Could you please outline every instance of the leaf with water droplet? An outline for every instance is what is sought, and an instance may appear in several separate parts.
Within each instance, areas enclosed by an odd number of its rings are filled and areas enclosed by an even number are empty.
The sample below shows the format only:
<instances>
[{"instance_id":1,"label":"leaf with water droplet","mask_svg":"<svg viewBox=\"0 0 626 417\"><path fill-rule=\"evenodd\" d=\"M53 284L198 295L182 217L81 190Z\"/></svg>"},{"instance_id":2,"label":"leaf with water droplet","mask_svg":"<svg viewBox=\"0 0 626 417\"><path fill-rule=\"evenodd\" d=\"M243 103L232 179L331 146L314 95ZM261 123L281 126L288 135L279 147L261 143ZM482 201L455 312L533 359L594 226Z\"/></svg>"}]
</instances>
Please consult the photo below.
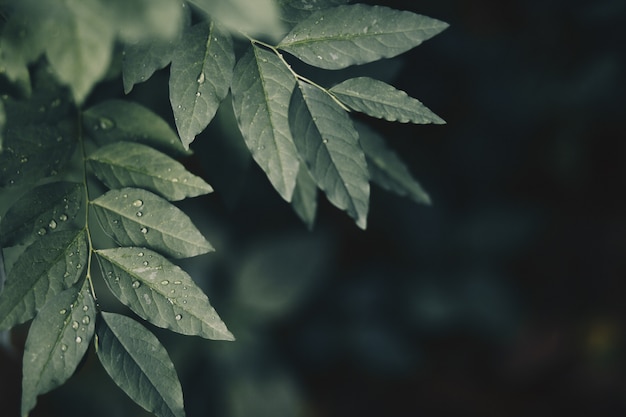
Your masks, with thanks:
<instances>
[{"instance_id":1,"label":"leaf with water droplet","mask_svg":"<svg viewBox=\"0 0 626 417\"><path fill-rule=\"evenodd\" d=\"M198 230L186 214L166 200L146 190L133 188L124 188L120 190L111 190L91 202L97 217L104 231L118 242L121 246L146 246L174 258L181 258L190 257L206 253L214 250L211 245ZM139 211L133 206L132 202L138 198L144 202L143 208ZM114 220L118 221L117 225L112 224ZM142 232L143 227L147 229L146 233Z\"/></svg>"},{"instance_id":2,"label":"leaf with water droplet","mask_svg":"<svg viewBox=\"0 0 626 417\"><path fill-rule=\"evenodd\" d=\"M172 158L148 146L135 143L124 143L120 142L105 146L97 150L89 156L88 160L96 176L110 188L134 187L143 188L156 193L171 201L181 200L185 198L198 196L214 191L203 179L188 172L183 165Z\"/></svg>"},{"instance_id":3,"label":"leaf with water droplet","mask_svg":"<svg viewBox=\"0 0 626 417\"><path fill-rule=\"evenodd\" d=\"M159 417L184 417L184 410L182 389L173 365L165 349L154 335L143 326L130 318L118 314L102 312L97 328L98 344L96 351L101 364L112 379L132 400L145 409Z\"/></svg>"},{"instance_id":4,"label":"leaf with water droplet","mask_svg":"<svg viewBox=\"0 0 626 417\"><path fill-rule=\"evenodd\" d=\"M86 313L78 309L69 309L71 314L57 314L62 310L68 311L68 306L82 304L91 307L91 311L95 312L94 301L85 283L80 291L74 287L60 293L51 298L43 307L32 323L26 340L23 364L22 395L22 415L27 415L35 405L37 396L47 392L63 384L74 372L86 352L95 329L94 322L95 316L91 313ZM85 326L72 326L80 319ZM78 338L85 343L77 343Z\"/></svg>"},{"instance_id":5,"label":"leaf with water droplet","mask_svg":"<svg viewBox=\"0 0 626 417\"><path fill-rule=\"evenodd\" d=\"M233 337L210 303L208 298L186 272L160 255L147 249L140 249L151 258L148 266L144 265L143 258L138 256L139 248L117 248L96 251L97 258L107 285L115 296L137 314L157 326L169 329L176 332L189 335L197 335L205 338L219 340L233 340ZM173 298L169 284L173 280L179 283ZM119 276L120 280L114 280L112 276ZM181 315L181 319L176 319L176 315ZM188 303L182 303L183 298Z\"/></svg>"},{"instance_id":6,"label":"leaf with water droplet","mask_svg":"<svg viewBox=\"0 0 626 417\"><path fill-rule=\"evenodd\" d=\"M235 68L231 89L234 113L237 119L239 128L254 159L263 170L274 187L286 201L291 201L299 164L299 159L288 124L288 109L291 96L295 83L295 79L291 72L275 54L259 47L251 47L238 62Z\"/></svg>"},{"instance_id":7,"label":"leaf with water droplet","mask_svg":"<svg viewBox=\"0 0 626 417\"><path fill-rule=\"evenodd\" d=\"M189 28L186 32L174 53L170 70L170 100L179 134L185 149L194 140L195 136L202 132L214 117L221 102L227 94L231 81L235 58L232 39L229 33L213 22L203 22Z\"/></svg>"},{"instance_id":8,"label":"leaf with water droplet","mask_svg":"<svg viewBox=\"0 0 626 417\"><path fill-rule=\"evenodd\" d=\"M83 273L88 254L85 230L68 230L45 235L33 243L22 253L8 273L5 289L0 295L0 330L4 330L31 319L50 297L68 288L79 280Z\"/></svg>"},{"instance_id":9,"label":"leaf with water droplet","mask_svg":"<svg viewBox=\"0 0 626 417\"><path fill-rule=\"evenodd\" d=\"M67 221L74 218L78 213L82 203L83 195L83 189L80 184L67 182L55 182L39 186L27 192L12 205L0 222L0 246L6 247L30 241L39 236L45 235L49 229L56 231L64 230L73 225ZM42 229L44 233L39 233Z\"/></svg>"},{"instance_id":10,"label":"leaf with water droplet","mask_svg":"<svg viewBox=\"0 0 626 417\"><path fill-rule=\"evenodd\" d=\"M89 136L102 146L120 141L141 143L175 155L187 155L191 153L184 149L176 133L165 120L144 106L130 101L122 100L108 100L100 102L86 110L83 114L83 127ZM102 119L110 120L113 124L108 129L101 129L101 123Z\"/></svg>"}]
</instances>

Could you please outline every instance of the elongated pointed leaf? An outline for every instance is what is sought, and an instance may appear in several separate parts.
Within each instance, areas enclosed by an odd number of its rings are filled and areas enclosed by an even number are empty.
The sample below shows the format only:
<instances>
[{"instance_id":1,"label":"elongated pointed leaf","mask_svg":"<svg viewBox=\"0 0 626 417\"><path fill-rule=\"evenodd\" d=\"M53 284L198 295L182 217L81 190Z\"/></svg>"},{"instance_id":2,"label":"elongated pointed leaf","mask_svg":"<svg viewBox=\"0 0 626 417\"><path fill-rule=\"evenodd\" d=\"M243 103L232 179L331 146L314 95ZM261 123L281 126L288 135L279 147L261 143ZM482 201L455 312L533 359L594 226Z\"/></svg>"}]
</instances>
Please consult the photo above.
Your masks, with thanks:
<instances>
[{"instance_id":1,"label":"elongated pointed leaf","mask_svg":"<svg viewBox=\"0 0 626 417\"><path fill-rule=\"evenodd\" d=\"M416 202L422 204L430 204L431 201L429 196L414 178L404 163L395 152L387 147L383 138L371 129L362 124L357 124L361 144L366 156L368 167L372 181L387 190L395 193L401 196L407 196Z\"/></svg>"},{"instance_id":2,"label":"elongated pointed leaf","mask_svg":"<svg viewBox=\"0 0 626 417\"><path fill-rule=\"evenodd\" d=\"M170 99L177 128L183 144L186 150L197 134L202 132L213 118L221 102L227 94L232 78L232 73L235 62L235 58L232 39L228 33L212 22L203 22L192 27L184 34L179 46L173 53L169 84L170 92Z\"/></svg>"},{"instance_id":3,"label":"elongated pointed leaf","mask_svg":"<svg viewBox=\"0 0 626 417\"><path fill-rule=\"evenodd\" d=\"M167 122L147 108L134 102L119 100L109 100L99 103L85 111L83 115L83 125L87 134L101 146L120 141L136 142L151 146L166 152L180 155L189 154L183 147L177 135Z\"/></svg>"},{"instance_id":4,"label":"elongated pointed leaf","mask_svg":"<svg viewBox=\"0 0 626 417\"><path fill-rule=\"evenodd\" d=\"M299 162L289 127L288 116L289 103L295 83L295 77L280 59L273 53L257 47L251 47L239 61L235 69L232 87L233 106L240 130L254 159L267 175L273 186L286 201L290 201L295 185Z\"/></svg>"},{"instance_id":5,"label":"elongated pointed leaf","mask_svg":"<svg viewBox=\"0 0 626 417\"><path fill-rule=\"evenodd\" d=\"M212 188L203 180L187 171L183 165L166 155L145 145L134 143L114 143L101 148L89 156L89 162L96 176L110 188L121 188L127 186L140 187L158 194L171 201L181 200L189 197L193 197L213 192Z\"/></svg>"},{"instance_id":6,"label":"elongated pointed leaf","mask_svg":"<svg viewBox=\"0 0 626 417\"><path fill-rule=\"evenodd\" d=\"M154 414L158 417L185 417L182 389L172 362L165 349L155 336L144 327L132 319L118 314L102 312L97 325L97 355L101 363L114 382L135 402L146 410Z\"/></svg>"},{"instance_id":7,"label":"elongated pointed leaf","mask_svg":"<svg viewBox=\"0 0 626 417\"><path fill-rule=\"evenodd\" d=\"M301 165L299 171L291 204L295 212L306 225L312 231L315 220L317 208L317 185L305 166Z\"/></svg>"},{"instance_id":8,"label":"elongated pointed leaf","mask_svg":"<svg viewBox=\"0 0 626 417\"><path fill-rule=\"evenodd\" d=\"M298 24L277 46L307 63L325 69L339 69L358 64L362 64L396 56L409 50L444 30L448 25L440 21L407 11L400 11L381 6L372 6L361 4L354 4L321 10Z\"/></svg>"},{"instance_id":9,"label":"elongated pointed leaf","mask_svg":"<svg viewBox=\"0 0 626 417\"><path fill-rule=\"evenodd\" d=\"M134 188L125 188L118 190L112 190L91 202L100 223L105 232L117 241L121 246L146 246L174 258L184 258L206 253L214 250L210 244L195 227L187 215L166 200L148 191Z\"/></svg>"},{"instance_id":10,"label":"elongated pointed leaf","mask_svg":"<svg viewBox=\"0 0 626 417\"><path fill-rule=\"evenodd\" d=\"M26 193L11 206L0 222L0 246L5 247L12 246L52 232L64 230L72 224L71 220L75 218L81 206L83 197L83 189L80 184L67 182L55 182L36 187Z\"/></svg>"},{"instance_id":11,"label":"elongated pointed leaf","mask_svg":"<svg viewBox=\"0 0 626 417\"><path fill-rule=\"evenodd\" d=\"M25 250L8 273L5 289L0 295L0 330L4 330L31 319L50 297L68 288L78 281L86 265L88 253L85 230L78 231L63 231L47 235L36 241Z\"/></svg>"},{"instance_id":12,"label":"elongated pointed leaf","mask_svg":"<svg viewBox=\"0 0 626 417\"><path fill-rule=\"evenodd\" d=\"M369 200L369 180L365 158L358 142L358 135L345 111L324 92L306 83L299 82L292 96L289 111L289 121L295 144L298 151L307 164L310 172L320 189L324 191L329 201L337 207L347 212L361 229L365 229L366 225Z\"/></svg>"},{"instance_id":13,"label":"elongated pointed leaf","mask_svg":"<svg viewBox=\"0 0 626 417\"><path fill-rule=\"evenodd\" d=\"M403 91L381 81L367 77L359 77L346 80L330 89L338 99L352 109L377 118L404 123L424 124L429 123L441 124L446 123L418 100L409 96Z\"/></svg>"},{"instance_id":14,"label":"elongated pointed leaf","mask_svg":"<svg viewBox=\"0 0 626 417\"><path fill-rule=\"evenodd\" d=\"M95 330L95 304L92 296L86 287L81 290L71 288L56 295L46 303L34 320L30 328L25 346L23 365L22 394L22 415L26 416L35 405L37 396L50 391L61 385L71 377L86 352Z\"/></svg>"},{"instance_id":15,"label":"elongated pointed leaf","mask_svg":"<svg viewBox=\"0 0 626 417\"><path fill-rule=\"evenodd\" d=\"M160 327L167 328L176 332L188 335L197 335L208 339L221 340L233 340L233 337L210 304L208 298L184 271L155 252L144 248L116 248L97 251L98 260L106 283L116 297L141 317Z\"/></svg>"}]
</instances>

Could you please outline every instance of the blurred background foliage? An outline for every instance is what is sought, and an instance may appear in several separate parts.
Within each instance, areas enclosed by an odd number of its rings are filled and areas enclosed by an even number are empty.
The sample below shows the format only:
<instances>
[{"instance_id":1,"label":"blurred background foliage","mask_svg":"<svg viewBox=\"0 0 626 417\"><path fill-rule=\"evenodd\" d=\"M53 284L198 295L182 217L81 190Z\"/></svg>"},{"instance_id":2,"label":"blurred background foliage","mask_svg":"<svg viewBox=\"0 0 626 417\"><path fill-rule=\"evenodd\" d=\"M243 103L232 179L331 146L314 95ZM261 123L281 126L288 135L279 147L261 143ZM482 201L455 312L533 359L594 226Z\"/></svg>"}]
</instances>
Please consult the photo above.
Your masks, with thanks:
<instances>
[{"instance_id":1,"label":"blurred background foliage","mask_svg":"<svg viewBox=\"0 0 626 417\"><path fill-rule=\"evenodd\" d=\"M217 192L185 203L184 208L217 249L217 253L187 261L185 267L206 292L238 340L234 343L209 342L154 330L170 352L181 378L188 416L252 417L439 416L623 416L626 412L625 314L626 242L626 129L624 121L626 4L623 0L393 1L383 3L450 22L450 29L396 60L364 68L418 98L449 123L444 126L414 126L367 120L401 155L430 194L435 205L425 208L374 187L368 231L359 231L349 218L320 198L320 211L314 231L308 232L245 153L230 108L225 105L207 131L194 142L195 155L185 161L191 170L205 177ZM145 416L108 379L91 354L70 383L42 398L33 416ZM17 415L24 328L13 333L14 350L0 349L0 401L4 415ZM129 98L143 103L170 119L166 70L133 90ZM122 95L121 80L111 79L96 90L91 99Z\"/></svg>"}]
</instances>

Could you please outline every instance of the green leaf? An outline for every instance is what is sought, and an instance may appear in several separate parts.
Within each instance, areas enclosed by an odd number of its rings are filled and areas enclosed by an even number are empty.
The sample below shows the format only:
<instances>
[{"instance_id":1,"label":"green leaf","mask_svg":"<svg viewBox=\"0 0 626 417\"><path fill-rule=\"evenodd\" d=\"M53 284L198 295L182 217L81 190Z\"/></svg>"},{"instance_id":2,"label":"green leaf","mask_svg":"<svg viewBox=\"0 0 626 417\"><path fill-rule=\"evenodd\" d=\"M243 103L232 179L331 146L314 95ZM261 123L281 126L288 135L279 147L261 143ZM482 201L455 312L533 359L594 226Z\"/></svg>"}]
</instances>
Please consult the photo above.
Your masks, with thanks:
<instances>
[{"instance_id":1,"label":"green leaf","mask_svg":"<svg viewBox=\"0 0 626 417\"><path fill-rule=\"evenodd\" d=\"M277 47L292 54L308 64L325 69L339 69L358 64L362 64L396 56L409 50L444 30L448 25L443 22L407 11L400 11L381 6L372 6L361 4L354 4L321 10L298 24L280 43Z\"/></svg>"},{"instance_id":2,"label":"green leaf","mask_svg":"<svg viewBox=\"0 0 626 417\"><path fill-rule=\"evenodd\" d=\"M92 296L84 284L82 290L71 288L56 295L47 302L33 321L26 340L23 364L22 395L22 415L26 416L35 406L37 396L50 391L66 382L73 374L86 352L95 330L95 304Z\"/></svg>"},{"instance_id":3,"label":"green leaf","mask_svg":"<svg viewBox=\"0 0 626 417\"><path fill-rule=\"evenodd\" d=\"M116 249L97 250L97 254L102 273L108 286L114 295L137 314L157 326L188 335L195 335L214 340L235 340L221 320L203 292L183 270L155 252L144 248L114 248Z\"/></svg>"},{"instance_id":4,"label":"green leaf","mask_svg":"<svg viewBox=\"0 0 626 417\"><path fill-rule=\"evenodd\" d=\"M83 198L83 189L81 184L66 182L54 182L39 186L27 192L10 207L0 222L0 247L12 246L55 231L65 230L72 224L71 220L78 214Z\"/></svg>"},{"instance_id":5,"label":"green leaf","mask_svg":"<svg viewBox=\"0 0 626 417\"><path fill-rule=\"evenodd\" d=\"M8 274L5 289L0 295L0 330L5 330L31 319L50 297L68 288L78 281L86 265L88 253L85 230L78 231L70 230L46 235L29 246L17 260Z\"/></svg>"},{"instance_id":6,"label":"green leaf","mask_svg":"<svg viewBox=\"0 0 626 417\"><path fill-rule=\"evenodd\" d=\"M318 88L300 81L292 96L289 111L289 120L296 147L306 163L313 178L332 204L348 213L362 230L366 228L369 196L369 179L365 158L358 141L358 135L345 111L327 94Z\"/></svg>"},{"instance_id":7,"label":"green leaf","mask_svg":"<svg viewBox=\"0 0 626 417\"><path fill-rule=\"evenodd\" d=\"M119 190L112 190L101 196L91 202L101 226L105 232L114 239L122 246L146 246L172 257L177 258L191 257L215 250L195 227L187 215L166 200L148 191L134 188L124 188Z\"/></svg>"},{"instance_id":8,"label":"green leaf","mask_svg":"<svg viewBox=\"0 0 626 417\"><path fill-rule=\"evenodd\" d=\"M365 153L369 171L372 181L387 190L395 193L401 196L407 196L417 203L424 204L431 204L430 197L413 177L407 167L397 154L387 147L383 138L375 132L363 124L357 124L361 145Z\"/></svg>"},{"instance_id":9,"label":"green leaf","mask_svg":"<svg viewBox=\"0 0 626 417\"><path fill-rule=\"evenodd\" d=\"M289 127L288 116L289 103L295 84L295 77L281 60L273 53L257 47L251 47L235 66L233 82L231 87L233 106L240 130L254 159L267 175L273 186L286 201L291 200L298 170L299 161Z\"/></svg>"},{"instance_id":10,"label":"green leaf","mask_svg":"<svg viewBox=\"0 0 626 417\"><path fill-rule=\"evenodd\" d=\"M309 230L312 230L315 220L317 208L317 185L305 166L301 163L292 200L292 207L301 220L306 224Z\"/></svg>"},{"instance_id":11,"label":"green leaf","mask_svg":"<svg viewBox=\"0 0 626 417\"><path fill-rule=\"evenodd\" d=\"M150 39L166 41L175 39L180 33L185 21L189 14L188 6L181 0L106 0L107 9L111 14L110 20L118 28L119 36L123 42L138 42Z\"/></svg>"},{"instance_id":12,"label":"green leaf","mask_svg":"<svg viewBox=\"0 0 626 417\"><path fill-rule=\"evenodd\" d=\"M291 24L299 22L319 10L323 9L348 3L351 0L317 0L313 1L309 0L278 0L278 4L280 8L282 20Z\"/></svg>"},{"instance_id":13,"label":"green leaf","mask_svg":"<svg viewBox=\"0 0 626 417\"><path fill-rule=\"evenodd\" d=\"M4 136L4 132L6 124L6 114L4 104L4 102L0 100L0 155L3 151Z\"/></svg>"},{"instance_id":14,"label":"green leaf","mask_svg":"<svg viewBox=\"0 0 626 417\"><path fill-rule=\"evenodd\" d=\"M210 193L214 190L203 179L188 172L183 165L170 157L148 146L136 143L124 143L118 142L100 148L90 155L88 159L96 176L110 188L119 188L130 186L144 188L158 194L171 201L175 201Z\"/></svg>"},{"instance_id":15,"label":"green leaf","mask_svg":"<svg viewBox=\"0 0 626 417\"><path fill-rule=\"evenodd\" d=\"M384 82L367 77L360 77L347 80L333 87L330 91L343 103L352 109L377 118L404 123L426 124L427 123L444 124L445 122L416 99L409 96L404 92Z\"/></svg>"},{"instance_id":16,"label":"green leaf","mask_svg":"<svg viewBox=\"0 0 626 417\"><path fill-rule=\"evenodd\" d=\"M228 33L212 22L204 22L191 27L184 35L173 55L169 82L171 103L177 128L183 144L186 150L197 134L202 132L213 118L221 102L227 94L231 81L235 58L232 39Z\"/></svg>"},{"instance_id":17,"label":"green leaf","mask_svg":"<svg viewBox=\"0 0 626 417\"><path fill-rule=\"evenodd\" d=\"M83 125L88 135L92 138L101 146L120 141L136 142L151 146L165 152L180 155L190 154L183 147L177 135L167 122L147 108L134 102L122 100L108 100L99 103L85 111L83 115Z\"/></svg>"},{"instance_id":18,"label":"green leaf","mask_svg":"<svg viewBox=\"0 0 626 417\"><path fill-rule=\"evenodd\" d=\"M154 335L137 322L127 317L112 313L102 312L97 325L97 355L105 370L116 384L135 402L146 410L154 414L158 417L185 417L182 389L172 362L165 349Z\"/></svg>"}]
</instances>

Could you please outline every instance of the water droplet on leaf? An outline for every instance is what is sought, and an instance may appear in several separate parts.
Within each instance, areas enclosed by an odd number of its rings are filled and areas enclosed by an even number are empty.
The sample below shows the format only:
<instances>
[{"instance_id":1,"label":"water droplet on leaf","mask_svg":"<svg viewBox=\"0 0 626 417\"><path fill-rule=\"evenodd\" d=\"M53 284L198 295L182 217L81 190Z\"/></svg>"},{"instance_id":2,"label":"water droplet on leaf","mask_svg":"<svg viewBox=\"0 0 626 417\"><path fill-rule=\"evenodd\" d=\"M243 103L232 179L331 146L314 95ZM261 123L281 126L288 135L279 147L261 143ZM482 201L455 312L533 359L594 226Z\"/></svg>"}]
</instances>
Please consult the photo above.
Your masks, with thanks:
<instances>
[{"instance_id":1,"label":"water droplet on leaf","mask_svg":"<svg viewBox=\"0 0 626 417\"><path fill-rule=\"evenodd\" d=\"M71 327L75 330L77 330L79 327L79 323L77 321L73 321Z\"/></svg>"},{"instance_id":2,"label":"water droplet on leaf","mask_svg":"<svg viewBox=\"0 0 626 417\"><path fill-rule=\"evenodd\" d=\"M142 234L146 234L148 233L148 229L146 227L142 227L140 230Z\"/></svg>"},{"instance_id":3,"label":"water droplet on leaf","mask_svg":"<svg viewBox=\"0 0 626 417\"><path fill-rule=\"evenodd\" d=\"M163 280L162 282L161 280L161 285L168 285L169 283L169 281L167 280Z\"/></svg>"},{"instance_id":4,"label":"water droplet on leaf","mask_svg":"<svg viewBox=\"0 0 626 417\"><path fill-rule=\"evenodd\" d=\"M45 228L40 228L37 232L38 235L42 236L46 234L47 232Z\"/></svg>"},{"instance_id":5,"label":"water droplet on leaf","mask_svg":"<svg viewBox=\"0 0 626 417\"><path fill-rule=\"evenodd\" d=\"M137 217L142 217L143 215L144 214L140 211L139 210L136 214Z\"/></svg>"},{"instance_id":6,"label":"water droplet on leaf","mask_svg":"<svg viewBox=\"0 0 626 417\"><path fill-rule=\"evenodd\" d=\"M199 76L198 75L197 81L199 84L203 84L205 81L205 75L203 71Z\"/></svg>"},{"instance_id":7,"label":"water droplet on leaf","mask_svg":"<svg viewBox=\"0 0 626 417\"><path fill-rule=\"evenodd\" d=\"M66 309L62 309L58 312L62 315L63 315L67 313L67 310Z\"/></svg>"},{"instance_id":8,"label":"water droplet on leaf","mask_svg":"<svg viewBox=\"0 0 626 417\"><path fill-rule=\"evenodd\" d=\"M68 216L66 214L62 214L59 216L59 220L64 222L68 220Z\"/></svg>"},{"instance_id":9,"label":"water droplet on leaf","mask_svg":"<svg viewBox=\"0 0 626 417\"><path fill-rule=\"evenodd\" d=\"M140 287L141 285L142 284L138 281L134 281L132 284L132 287L136 289Z\"/></svg>"},{"instance_id":10,"label":"water droplet on leaf","mask_svg":"<svg viewBox=\"0 0 626 417\"><path fill-rule=\"evenodd\" d=\"M181 314L177 314L175 317L176 320L179 321L182 319L182 315Z\"/></svg>"},{"instance_id":11,"label":"water droplet on leaf","mask_svg":"<svg viewBox=\"0 0 626 417\"><path fill-rule=\"evenodd\" d=\"M115 125L115 124L111 119L105 118L101 118L99 121L99 128L101 128L103 130L108 130L112 129Z\"/></svg>"},{"instance_id":12,"label":"water droplet on leaf","mask_svg":"<svg viewBox=\"0 0 626 417\"><path fill-rule=\"evenodd\" d=\"M81 321L82 321L82 323L86 325L90 323L90 318L88 316L84 316Z\"/></svg>"},{"instance_id":13,"label":"water droplet on leaf","mask_svg":"<svg viewBox=\"0 0 626 417\"><path fill-rule=\"evenodd\" d=\"M54 230L55 228L56 230L57 225L56 221L54 219L49 222L49 228Z\"/></svg>"},{"instance_id":14,"label":"water droplet on leaf","mask_svg":"<svg viewBox=\"0 0 626 417\"><path fill-rule=\"evenodd\" d=\"M78 335L75 339L75 342L79 344L82 342L82 338L79 336Z\"/></svg>"},{"instance_id":15,"label":"water droplet on leaf","mask_svg":"<svg viewBox=\"0 0 626 417\"><path fill-rule=\"evenodd\" d=\"M68 347L66 344L61 344L60 348L63 352L67 351Z\"/></svg>"}]
</instances>

